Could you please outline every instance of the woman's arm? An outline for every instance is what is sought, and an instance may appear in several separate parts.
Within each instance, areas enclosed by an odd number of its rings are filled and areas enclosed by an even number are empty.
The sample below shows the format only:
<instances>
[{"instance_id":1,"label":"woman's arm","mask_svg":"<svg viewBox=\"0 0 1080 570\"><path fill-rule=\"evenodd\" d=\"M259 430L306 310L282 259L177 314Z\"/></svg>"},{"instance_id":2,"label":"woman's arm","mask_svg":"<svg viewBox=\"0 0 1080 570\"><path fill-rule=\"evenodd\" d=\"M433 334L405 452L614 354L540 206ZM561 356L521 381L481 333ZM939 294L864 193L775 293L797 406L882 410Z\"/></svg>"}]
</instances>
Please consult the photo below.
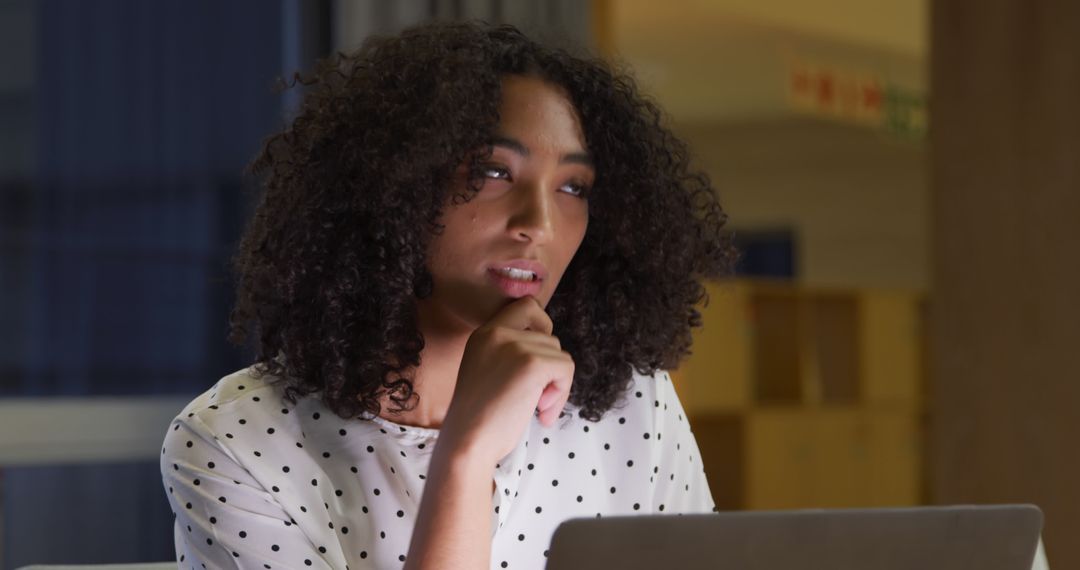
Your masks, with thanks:
<instances>
[{"instance_id":1,"label":"woman's arm","mask_svg":"<svg viewBox=\"0 0 1080 570\"><path fill-rule=\"evenodd\" d=\"M221 442L213 430L203 421L199 411L188 415L186 408L168 427L160 457L160 467L167 498L175 515L174 534L176 556L181 568L231 569L298 568L325 569L344 568L346 561L330 530L330 540L313 542L313 537L303 531L270 491L264 488ZM320 542L331 550L316 546Z\"/></svg>"},{"instance_id":2,"label":"woman's arm","mask_svg":"<svg viewBox=\"0 0 1080 570\"><path fill-rule=\"evenodd\" d=\"M452 398L432 458L405 566L409 570L425 569L486 570L490 567L493 479L496 463L514 449L536 411L540 423L546 427L553 426L568 397L574 373L574 362L552 334L552 322L536 298L529 296L507 304L484 325L475 330L466 344Z\"/></svg>"},{"instance_id":3,"label":"woman's arm","mask_svg":"<svg viewBox=\"0 0 1080 570\"><path fill-rule=\"evenodd\" d=\"M429 472L404 568L408 570L439 569L487 570L490 566L491 544L491 527L494 466L481 456L451 442L440 440L432 456Z\"/></svg>"}]
</instances>

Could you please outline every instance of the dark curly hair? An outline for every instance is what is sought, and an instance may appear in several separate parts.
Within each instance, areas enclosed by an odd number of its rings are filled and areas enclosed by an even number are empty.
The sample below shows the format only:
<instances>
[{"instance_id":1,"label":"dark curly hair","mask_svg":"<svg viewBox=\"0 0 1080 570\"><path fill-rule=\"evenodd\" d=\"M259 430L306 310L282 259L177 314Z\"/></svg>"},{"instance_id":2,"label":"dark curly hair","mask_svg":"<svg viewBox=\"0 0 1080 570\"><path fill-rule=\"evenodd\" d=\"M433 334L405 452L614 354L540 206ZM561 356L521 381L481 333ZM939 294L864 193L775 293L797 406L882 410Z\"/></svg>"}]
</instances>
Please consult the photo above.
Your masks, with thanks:
<instances>
[{"instance_id":1,"label":"dark curly hair","mask_svg":"<svg viewBox=\"0 0 1080 570\"><path fill-rule=\"evenodd\" d=\"M230 341L243 345L252 326L257 334L255 371L285 382L287 400L315 392L342 419L379 413L382 395L394 403L393 410L411 409L417 397L408 369L419 365L424 340L417 327L416 298L427 298L434 287L425 262L427 243L444 227L437 223L456 167L467 163L469 191L451 198L468 201L480 185L480 163L491 155L490 138L499 122L500 79L509 74L534 76L563 87L577 109L597 174L591 193L587 232L547 307L561 345L576 361L570 401L581 417L594 422L615 405L631 381L632 366L644 374L676 368L691 346L691 327L702 326L695 305L708 296L700 280L730 276L738 253L724 227L727 218L705 173L690 171L687 147L663 125L663 111L639 91L629 73L595 57L537 43L512 26L469 22L418 25L393 36L370 36L354 54L339 53L318 63L310 76L293 75L307 90L296 118L283 131L269 137L248 170L264 179L265 190L232 262L237 279L237 303L230 315Z\"/></svg>"}]
</instances>

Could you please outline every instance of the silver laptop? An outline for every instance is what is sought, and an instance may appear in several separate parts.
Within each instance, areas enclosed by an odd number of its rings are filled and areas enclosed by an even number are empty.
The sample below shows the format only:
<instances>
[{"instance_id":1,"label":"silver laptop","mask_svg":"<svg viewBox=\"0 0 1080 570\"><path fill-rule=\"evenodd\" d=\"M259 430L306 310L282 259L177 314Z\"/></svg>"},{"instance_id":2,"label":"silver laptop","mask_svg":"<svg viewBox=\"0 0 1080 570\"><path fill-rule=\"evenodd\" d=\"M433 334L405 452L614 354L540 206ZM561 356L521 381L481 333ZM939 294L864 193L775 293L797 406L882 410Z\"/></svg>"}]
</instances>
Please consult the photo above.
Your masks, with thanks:
<instances>
[{"instance_id":1,"label":"silver laptop","mask_svg":"<svg viewBox=\"0 0 1080 570\"><path fill-rule=\"evenodd\" d=\"M1031 570L1043 524L1043 514L1035 505L995 505L901 508L725 512L714 514L629 516L567 519L553 533L546 569L552 570L636 569L819 570Z\"/></svg>"}]
</instances>

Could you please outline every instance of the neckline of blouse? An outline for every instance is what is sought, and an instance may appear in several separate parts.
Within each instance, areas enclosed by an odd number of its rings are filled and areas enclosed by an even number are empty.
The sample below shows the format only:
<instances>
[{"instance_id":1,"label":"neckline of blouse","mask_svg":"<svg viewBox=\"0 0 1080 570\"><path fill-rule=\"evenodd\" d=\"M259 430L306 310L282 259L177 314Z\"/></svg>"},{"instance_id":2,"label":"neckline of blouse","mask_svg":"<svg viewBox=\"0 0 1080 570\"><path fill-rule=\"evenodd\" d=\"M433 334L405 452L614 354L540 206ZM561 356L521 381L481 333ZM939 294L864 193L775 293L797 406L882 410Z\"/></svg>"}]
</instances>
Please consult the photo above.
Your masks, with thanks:
<instances>
[{"instance_id":1,"label":"neckline of blouse","mask_svg":"<svg viewBox=\"0 0 1080 570\"><path fill-rule=\"evenodd\" d=\"M387 431L388 435L392 434L397 436L428 440L437 439L441 430L434 428L427 428L415 426L402 425L386 419L377 415L371 415L368 419L381 426Z\"/></svg>"}]
</instances>

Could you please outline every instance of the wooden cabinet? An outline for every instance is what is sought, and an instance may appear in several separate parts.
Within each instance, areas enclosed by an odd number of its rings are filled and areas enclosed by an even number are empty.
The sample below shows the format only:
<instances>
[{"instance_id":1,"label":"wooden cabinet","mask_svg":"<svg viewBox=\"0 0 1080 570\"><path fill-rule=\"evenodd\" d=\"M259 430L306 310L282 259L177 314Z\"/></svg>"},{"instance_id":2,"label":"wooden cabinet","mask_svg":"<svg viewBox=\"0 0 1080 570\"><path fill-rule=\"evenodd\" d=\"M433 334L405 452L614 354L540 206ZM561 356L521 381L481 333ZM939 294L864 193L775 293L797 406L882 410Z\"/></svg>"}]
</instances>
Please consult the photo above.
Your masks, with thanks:
<instances>
[{"instance_id":1,"label":"wooden cabinet","mask_svg":"<svg viewBox=\"0 0 1080 570\"><path fill-rule=\"evenodd\" d=\"M710 287L708 305L702 307L704 327L696 331L692 354L672 376L693 426L717 505L723 509L754 509L918 505L923 498L921 294L911 292L822 290L774 283L737 281Z\"/></svg>"}]
</instances>

